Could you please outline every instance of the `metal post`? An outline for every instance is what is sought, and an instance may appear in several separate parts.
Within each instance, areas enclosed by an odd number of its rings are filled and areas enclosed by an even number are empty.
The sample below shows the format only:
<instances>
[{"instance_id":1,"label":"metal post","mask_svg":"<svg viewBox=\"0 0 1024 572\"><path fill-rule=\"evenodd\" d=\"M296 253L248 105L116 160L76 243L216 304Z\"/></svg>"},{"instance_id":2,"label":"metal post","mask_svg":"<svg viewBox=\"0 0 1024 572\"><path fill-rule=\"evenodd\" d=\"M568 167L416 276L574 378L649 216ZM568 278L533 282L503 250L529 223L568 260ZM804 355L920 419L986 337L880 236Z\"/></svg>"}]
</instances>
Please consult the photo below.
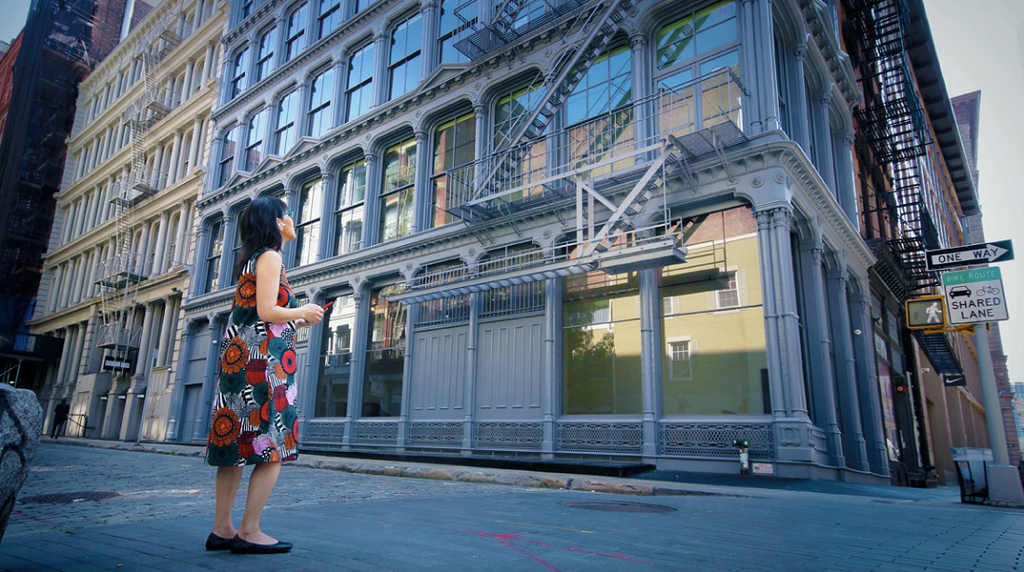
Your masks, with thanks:
<instances>
[{"instance_id":1,"label":"metal post","mask_svg":"<svg viewBox=\"0 0 1024 572\"><path fill-rule=\"evenodd\" d=\"M977 350L983 397L990 443L993 455L993 464L988 466L988 477L989 501L1019 504L1024 504L1024 491L1016 468L1010 465L1002 413L988 338L987 323L974 324L974 333Z\"/></svg>"}]
</instances>

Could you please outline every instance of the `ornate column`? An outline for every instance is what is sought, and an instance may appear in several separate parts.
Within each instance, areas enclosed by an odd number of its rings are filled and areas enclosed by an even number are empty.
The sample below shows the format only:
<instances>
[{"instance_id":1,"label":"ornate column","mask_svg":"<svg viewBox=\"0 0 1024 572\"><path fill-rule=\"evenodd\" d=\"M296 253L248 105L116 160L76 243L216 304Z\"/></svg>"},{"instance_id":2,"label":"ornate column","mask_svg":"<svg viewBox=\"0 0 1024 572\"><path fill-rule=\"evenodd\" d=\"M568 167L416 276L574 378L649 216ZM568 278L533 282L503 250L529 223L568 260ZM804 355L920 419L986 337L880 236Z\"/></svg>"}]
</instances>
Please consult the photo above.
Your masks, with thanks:
<instances>
[{"instance_id":1,"label":"ornate column","mask_svg":"<svg viewBox=\"0 0 1024 572\"><path fill-rule=\"evenodd\" d=\"M661 353L659 314L659 294L658 290L659 268L641 269L639 276L640 325L641 331L641 368L643 420L643 437L642 452L644 459L655 460L658 453L658 428L657 421L660 413L659 402L661 394Z\"/></svg>"},{"instance_id":2,"label":"ornate column","mask_svg":"<svg viewBox=\"0 0 1024 572\"><path fill-rule=\"evenodd\" d=\"M354 306L353 310L355 319L352 337L352 347L350 357L350 372L347 414L345 418L345 428L342 444L346 446L351 445L355 420L359 417L362 405L362 392L368 336L368 328L372 327L369 318L369 307L370 285L364 281L353 283L354 292L352 297Z\"/></svg>"},{"instance_id":3,"label":"ornate column","mask_svg":"<svg viewBox=\"0 0 1024 572\"><path fill-rule=\"evenodd\" d=\"M816 95L818 120L815 126L815 136L817 140L818 160L817 168L830 192L834 197L838 198L834 165L830 117L829 110L832 102L831 85L829 85L827 90L820 92Z\"/></svg>"},{"instance_id":4,"label":"ornate column","mask_svg":"<svg viewBox=\"0 0 1024 572\"><path fill-rule=\"evenodd\" d=\"M440 59L437 39L440 34L440 12L438 0L424 0L421 4L422 23L421 46L421 80L427 77L438 65Z\"/></svg>"},{"instance_id":5,"label":"ornate column","mask_svg":"<svg viewBox=\"0 0 1024 572\"><path fill-rule=\"evenodd\" d=\"M138 355L132 377L133 387L137 385L145 376L151 363L152 357L152 335L155 307L153 303L147 303L142 306L144 314L141 335L138 350Z\"/></svg>"},{"instance_id":6,"label":"ornate column","mask_svg":"<svg viewBox=\"0 0 1024 572\"><path fill-rule=\"evenodd\" d=\"M167 186L174 184L178 179L179 155L180 157L183 134L182 130L176 130L172 142L167 171Z\"/></svg>"},{"instance_id":7,"label":"ornate column","mask_svg":"<svg viewBox=\"0 0 1024 572\"><path fill-rule=\"evenodd\" d=\"M364 214L363 234L361 242L364 248L377 243L379 220L379 194L381 175L380 171L381 167L377 154L373 152L365 152L364 157L366 167L367 181L373 181L368 186L364 201Z\"/></svg>"},{"instance_id":8,"label":"ornate column","mask_svg":"<svg viewBox=\"0 0 1024 572\"><path fill-rule=\"evenodd\" d=\"M183 105L190 97L192 93L192 83L195 64L194 59L190 58L186 61L185 72L183 82L181 101Z\"/></svg>"},{"instance_id":9,"label":"ornate column","mask_svg":"<svg viewBox=\"0 0 1024 572\"><path fill-rule=\"evenodd\" d=\"M790 115L792 132L790 137L803 148L806 154L810 157L811 142L810 127L808 123L809 107L807 96L804 63L807 51L806 43L800 41L789 48L794 58L792 70L790 97L793 101Z\"/></svg>"},{"instance_id":10,"label":"ornate column","mask_svg":"<svg viewBox=\"0 0 1024 572\"><path fill-rule=\"evenodd\" d=\"M173 256L167 263L168 267L172 267L176 265L184 265L186 261L186 232L190 206L188 202L183 202L179 209L179 216L177 228L175 230L175 246Z\"/></svg>"},{"instance_id":11,"label":"ornate column","mask_svg":"<svg viewBox=\"0 0 1024 572\"><path fill-rule=\"evenodd\" d=\"M187 427L187 420L181 419L186 413L184 409L184 391L183 386L184 376L187 372L187 362L184 357L189 349L190 330L192 321L190 318L186 318L181 329L179 359L174 378L174 386L171 392L168 420L164 441L179 441L179 433L183 427Z\"/></svg>"},{"instance_id":12,"label":"ornate column","mask_svg":"<svg viewBox=\"0 0 1024 572\"><path fill-rule=\"evenodd\" d=\"M411 404L412 367L414 356L415 335L414 326L420 312L420 303L406 306L406 337L403 352L403 364L400 414L398 422L396 446L399 451L403 451L407 442L409 413Z\"/></svg>"},{"instance_id":13,"label":"ornate column","mask_svg":"<svg viewBox=\"0 0 1024 572\"><path fill-rule=\"evenodd\" d=\"M232 281L232 270L233 262L231 259L232 245L234 244L235 224L234 218L230 216L229 212L225 210L222 217L222 223L224 231L221 255L217 289L221 290L228 286Z\"/></svg>"},{"instance_id":14,"label":"ornate column","mask_svg":"<svg viewBox=\"0 0 1024 572\"><path fill-rule=\"evenodd\" d=\"M170 365L169 355L169 350L172 342L171 338L174 314L173 309L173 300L169 296L164 298L164 305L157 346L157 365Z\"/></svg>"},{"instance_id":15,"label":"ornate column","mask_svg":"<svg viewBox=\"0 0 1024 572\"><path fill-rule=\"evenodd\" d=\"M213 70L215 66L214 57L214 45L213 41L207 42L206 48L204 64L202 76L202 83L205 84L212 76Z\"/></svg>"},{"instance_id":16,"label":"ornate column","mask_svg":"<svg viewBox=\"0 0 1024 572\"><path fill-rule=\"evenodd\" d=\"M629 37L631 52L631 58L632 72L631 76L633 101L643 101L650 93L653 83L647 47L647 37L643 32L633 31ZM648 139L657 132L655 106L654 101L636 105L634 111L635 123L636 148L642 148L649 143Z\"/></svg>"},{"instance_id":17,"label":"ornate column","mask_svg":"<svg viewBox=\"0 0 1024 572\"><path fill-rule=\"evenodd\" d=\"M843 422L843 442L844 452L849 468L861 471L871 471L867 458L867 451L861 421L861 406L857 386L856 360L853 347L853 339L850 316L850 308L847 288L848 280L847 269L843 265L827 273L829 284L829 306L832 317L832 335L834 346L838 386L841 397L840 403Z\"/></svg>"},{"instance_id":18,"label":"ornate column","mask_svg":"<svg viewBox=\"0 0 1024 572\"><path fill-rule=\"evenodd\" d=\"M888 450L886 446L879 387L875 358L874 335L872 324L870 290L867 278L853 278L858 291L851 296L854 307L851 313L851 324L854 329L853 349L855 354L857 387L861 409L860 413L869 463L872 473L889 476Z\"/></svg>"},{"instance_id":19,"label":"ornate column","mask_svg":"<svg viewBox=\"0 0 1024 572\"><path fill-rule=\"evenodd\" d=\"M477 379L476 370L476 363L478 359L479 307L480 301L479 294L475 292L470 294L470 310L466 346L465 382L463 397L464 408L463 423L463 435L461 448L464 455L468 455L472 451L475 429L474 425L475 419L475 399ZM543 446L541 451L550 452L551 448L547 446ZM542 383L547 383L547 375Z\"/></svg>"},{"instance_id":20,"label":"ornate column","mask_svg":"<svg viewBox=\"0 0 1024 572\"><path fill-rule=\"evenodd\" d=\"M802 280L806 297L804 307L809 343L808 349L813 388L812 393L816 424L825 430L830 464L836 467L846 467L846 462L843 453L842 435L836 414L839 403L836 395L829 321L829 299L826 287L823 260L823 245L819 235L801 244L800 249L804 260L800 266L803 273ZM818 229L812 227L812 232L817 235Z\"/></svg>"},{"instance_id":21,"label":"ornate column","mask_svg":"<svg viewBox=\"0 0 1024 572\"><path fill-rule=\"evenodd\" d=\"M165 252L167 241L167 228L169 221L168 213L165 211L160 214L157 229L156 242L154 252L154 259L152 269L152 276L158 276L164 273Z\"/></svg>"},{"instance_id":22,"label":"ornate column","mask_svg":"<svg viewBox=\"0 0 1024 572\"><path fill-rule=\"evenodd\" d=\"M148 277L150 263L149 265L148 255L150 228L148 221L143 221L141 227L141 231L139 243L136 247L136 251L139 258L136 267L141 275Z\"/></svg>"},{"instance_id":23,"label":"ornate column","mask_svg":"<svg viewBox=\"0 0 1024 572\"><path fill-rule=\"evenodd\" d=\"M772 0L755 0L753 12L755 17L756 46L755 53L758 58L759 71L757 96L761 103L760 118L762 122L762 131L768 131L780 129L780 111L778 105L778 80L776 76L774 30L772 6Z\"/></svg>"},{"instance_id":24,"label":"ornate column","mask_svg":"<svg viewBox=\"0 0 1024 572\"><path fill-rule=\"evenodd\" d=\"M760 270L763 293L763 307L766 335L766 347L773 414L776 418L786 417L788 412L786 405L789 401L787 386L783 382L783 377L779 335L780 327L780 312L777 301L775 271L773 267L771 222L772 216L770 210L755 211L758 230L758 249L761 259Z\"/></svg>"},{"instance_id":25,"label":"ornate column","mask_svg":"<svg viewBox=\"0 0 1024 572\"><path fill-rule=\"evenodd\" d=\"M428 210L432 205L429 195L430 170L432 163L432 159L427 152L427 143L428 139L427 132L419 129L415 131L417 163L415 167L414 177L411 234L414 234L425 228L430 228Z\"/></svg>"},{"instance_id":26,"label":"ornate column","mask_svg":"<svg viewBox=\"0 0 1024 572\"><path fill-rule=\"evenodd\" d=\"M338 187L337 177L331 172L326 170L322 172L323 198L323 203L321 211L321 225L318 260L324 260L334 255L335 233L336 218L334 214L337 203Z\"/></svg>"},{"instance_id":27,"label":"ornate column","mask_svg":"<svg viewBox=\"0 0 1024 572\"><path fill-rule=\"evenodd\" d=\"M842 209L855 228L859 226L857 198L856 177L853 166L853 158L855 135L850 129L837 134L839 145L835 159L836 172L835 174L837 199Z\"/></svg>"},{"instance_id":28,"label":"ornate column","mask_svg":"<svg viewBox=\"0 0 1024 572\"><path fill-rule=\"evenodd\" d=\"M198 166L198 153L200 142L202 136L203 118L200 116L196 116L193 121L193 126L192 137L188 151L188 162L189 170L191 170ZM187 175L187 172L182 175Z\"/></svg>"},{"instance_id":29,"label":"ornate column","mask_svg":"<svg viewBox=\"0 0 1024 572\"><path fill-rule=\"evenodd\" d=\"M387 75L387 62L389 54L388 47L390 34L387 30L374 36L374 54L375 52L374 64L373 101L369 108L371 111L387 101L388 86Z\"/></svg>"},{"instance_id":30,"label":"ornate column","mask_svg":"<svg viewBox=\"0 0 1024 572\"><path fill-rule=\"evenodd\" d=\"M56 310L57 304L57 296L61 280L61 270L60 266L52 267L50 286L48 290L45 310L45 314L51 314Z\"/></svg>"}]
</instances>

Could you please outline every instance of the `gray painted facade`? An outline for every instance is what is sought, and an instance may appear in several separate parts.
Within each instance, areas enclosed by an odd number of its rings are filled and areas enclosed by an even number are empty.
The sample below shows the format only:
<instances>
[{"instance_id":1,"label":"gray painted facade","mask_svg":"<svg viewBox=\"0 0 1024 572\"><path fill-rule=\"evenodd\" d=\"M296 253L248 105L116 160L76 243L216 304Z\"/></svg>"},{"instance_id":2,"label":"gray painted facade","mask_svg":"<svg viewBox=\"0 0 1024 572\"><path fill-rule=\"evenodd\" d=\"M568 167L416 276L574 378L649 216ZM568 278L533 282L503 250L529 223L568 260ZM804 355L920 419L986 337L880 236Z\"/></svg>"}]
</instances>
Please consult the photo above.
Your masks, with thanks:
<instances>
[{"instance_id":1,"label":"gray painted facade","mask_svg":"<svg viewBox=\"0 0 1024 572\"><path fill-rule=\"evenodd\" d=\"M172 441L204 441L216 382L218 343L235 293L229 277L239 212L256 196L275 193L296 210L298 227L315 222L316 248L287 244L283 256L295 294L317 304L337 299L332 313L297 342L301 442L307 450L374 450L642 459L664 468L724 472L739 470L734 438L750 440L752 461L770 464L776 476L888 482L889 467L876 370L868 271L876 259L860 236L853 166L851 109L860 98L852 65L839 47L834 16L827 4L794 0L740 0L729 2L636 1L609 45L625 57L631 101L663 106L670 73L708 77L700 66L726 56L739 81L728 80L739 106L728 111L692 96L693 112L709 124L717 108L743 131L734 144L684 159L687 174L670 176L633 227L697 219L684 261L644 262L612 276L588 267L523 284L502 283L498 271L478 291L405 304L390 300L388 286L400 299L443 265L479 269L508 247L531 249L555 266L587 225L609 216L668 144L639 109L625 120L638 142L658 147L627 166L609 165L612 174L577 173L574 183L601 185L604 202L583 191L556 205L512 197L507 215L474 225L442 221L432 185L440 163L448 185L460 164L446 165L437 150L446 125L469 115L474 133L471 160L486 160L500 143L508 102L545 74L582 25L576 16L600 4L592 2L521 34L515 42L474 61L441 63L447 2L382 0L365 7L343 0L320 35L319 2L309 2L303 19L294 17L302 1L234 2L223 42L224 63L206 188L197 202L200 230L188 299L183 305L183 390L171 407ZM734 26L735 38L724 41L708 33L711 49L703 53L699 34L692 58L671 52L688 16ZM560 110L549 127L544 172L551 175L563 164L557 137L574 131L571 105ZM361 228L351 243L338 237L354 227L346 217L353 165L366 169ZM700 253L710 253L714 278L696 289L670 277L697 267ZM296 132L288 149L276 150L278 131L292 120ZM418 17L419 45L393 39ZM728 348L729 336L749 341L749 348L734 355L705 347ZM707 340L675 331L676 325L700 322ZM393 98L398 73L413 74L410 91ZM356 92L370 78L368 111L359 107ZM373 46L372 74L360 73L363 55ZM711 93L692 81L678 84L698 95ZM490 6L479 2L479 21L491 22ZM592 340L581 359L574 336ZM755 332L739 334L752 315ZM402 194L394 211L388 192ZM286 62L289 38L295 53Z\"/></svg>"}]
</instances>

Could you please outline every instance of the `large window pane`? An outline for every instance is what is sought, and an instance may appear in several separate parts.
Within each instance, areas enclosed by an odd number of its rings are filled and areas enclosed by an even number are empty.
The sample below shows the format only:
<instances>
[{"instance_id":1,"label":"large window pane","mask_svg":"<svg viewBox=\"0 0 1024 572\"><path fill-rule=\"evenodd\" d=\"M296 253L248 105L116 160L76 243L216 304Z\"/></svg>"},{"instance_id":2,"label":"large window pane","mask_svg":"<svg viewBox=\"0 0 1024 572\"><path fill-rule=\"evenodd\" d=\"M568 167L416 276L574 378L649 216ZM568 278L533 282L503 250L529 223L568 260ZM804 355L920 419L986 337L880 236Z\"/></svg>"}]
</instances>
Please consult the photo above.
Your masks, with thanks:
<instances>
[{"instance_id":1,"label":"large window pane","mask_svg":"<svg viewBox=\"0 0 1024 572\"><path fill-rule=\"evenodd\" d=\"M206 282L204 292L212 292L216 291L218 287L220 262L223 248L224 230L222 223L218 220L212 224L209 229L211 240L206 261Z\"/></svg>"},{"instance_id":2,"label":"large window pane","mask_svg":"<svg viewBox=\"0 0 1024 572\"><path fill-rule=\"evenodd\" d=\"M512 92L498 99L495 110L495 132L494 149L504 149L517 143L513 139L518 130L528 118L533 108L538 105L544 93L543 85L538 83ZM503 190L524 187L521 191L507 195L504 199L512 201L543 192L543 186L525 187L530 183L547 177L546 163L547 145L544 139L531 146L518 162L515 170Z\"/></svg>"},{"instance_id":3,"label":"large window pane","mask_svg":"<svg viewBox=\"0 0 1024 572\"><path fill-rule=\"evenodd\" d=\"M379 243L404 236L411 234L413 213L413 193L416 159L416 144L413 138L386 150L384 158L384 179L380 202L380 226Z\"/></svg>"},{"instance_id":4,"label":"large window pane","mask_svg":"<svg viewBox=\"0 0 1024 572\"><path fill-rule=\"evenodd\" d=\"M292 12L288 17L285 53L285 61L289 61L305 47L305 31L307 8L304 4Z\"/></svg>"},{"instance_id":5,"label":"large window pane","mask_svg":"<svg viewBox=\"0 0 1024 572\"><path fill-rule=\"evenodd\" d=\"M350 121L367 112L372 104L374 57L374 45L370 44L359 50L352 56L349 62L348 80L346 94L346 109L345 122Z\"/></svg>"},{"instance_id":6,"label":"large window pane","mask_svg":"<svg viewBox=\"0 0 1024 572\"><path fill-rule=\"evenodd\" d=\"M735 1L727 0L687 15L659 29L656 35L656 53L657 69L664 69L725 45L738 39Z\"/></svg>"},{"instance_id":7,"label":"large window pane","mask_svg":"<svg viewBox=\"0 0 1024 572\"><path fill-rule=\"evenodd\" d=\"M641 332L639 314L638 279L636 273L609 275L599 271L563 278L562 383L562 413L566 415L637 414L642 413L641 356Z\"/></svg>"},{"instance_id":8,"label":"large window pane","mask_svg":"<svg viewBox=\"0 0 1024 572\"><path fill-rule=\"evenodd\" d=\"M318 33L317 37L321 38L335 28L341 21L342 14L341 9L341 0L320 0L319 4L318 27Z\"/></svg>"},{"instance_id":9,"label":"large window pane","mask_svg":"<svg viewBox=\"0 0 1024 572\"><path fill-rule=\"evenodd\" d=\"M332 126L331 114L333 94L333 68L328 68L313 80L310 90L310 105L308 114L309 136L318 138L328 131Z\"/></svg>"},{"instance_id":10,"label":"large window pane","mask_svg":"<svg viewBox=\"0 0 1024 572\"><path fill-rule=\"evenodd\" d=\"M266 131L266 124L267 110L264 109L251 117L248 123L247 130L245 154L245 167L246 171L251 171L258 165L264 156L264 135Z\"/></svg>"},{"instance_id":11,"label":"large window pane","mask_svg":"<svg viewBox=\"0 0 1024 572\"><path fill-rule=\"evenodd\" d=\"M366 187L366 169L364 160L343 168L340 178L339 199L336 214L337 218L336 231L336 247L335 251L336 255L346 254L360 249L362 245L365 191Z\"/></svg>"},{"instance_id":12,"label":"large window pane","mask_svg":"<svg viewBox=\"0 0 1024 572\"><path fill-rule=\"evenodd\" d=\"M245 48L237 53L233 61L232 70L233 75L230 84L230 97L233 98L240 94L247 86L245 79L249 63L249 49Z\"/></svg>"},{"instance_id":13,"label":"large window pane","mask_svg":"<svg viewBox=\"0 0 1024 572\"><path fill-rule=\"evenodd\" d=\"M472 32L477 20L477 0L442 0L441 6L439 42L441 54L440 63L449 63L468 62L469 58L455 48L455 44Z\"/></svg>"},{"instance_id":14,"label":"large window pane","mask_svg":"<svg viewBox=\"0 0 1024 572\"><path fill-rule=\"evenodd\" d=\"M770 414L771 410L761 293L756 222L749 208L740 207L700 217L689 231L687 263L662 268L659 285L662 337L662 414L668 415Z\"/></svg>"},{"instance_id":15,"label":"large window pane","mask_svg":"<svg viewBox=\"0 0 1024 572\"><path fill-rule=\"evenodd\" d=\"M277 106L277 121L275 129L275 153L283 156L290 150L296 139L296 129L295 124L297 112L298 92L293 90L292 92L282 97Z\"/></svg>"},{"instance_id":16,"label":"large window pane","mask_svg":"<svg viewBox=\"0 0 1024 572\"><path fill-rule=\"evenodd\" d=\"M434 137L433 162L433 197L432 226L435 227L455 221L455 217L444 210L456 206L460 199L453 197L450 205L449 202L446 171L470 163L474 160L476 125L475 115L470 113L441 125L436 131ZM472 181L474 176L473 169L463 169L456 174L461 180Z\"/></svg>"},{"instance_id":17,"label":"large window pane","mask_svg":"<svg viewBox=\"0 0 1024 572\"><path fill-rule=\"evenodd\" d=\"M318 178L303 185L300 197L300 206L296 216L296 266L302 266L315 262L318 258L318 254L320 235L320 222L323 204L323 180Z\"/></svg>"},{"instance_id":18,"label":"large window pane","mask_svg":"<svg viewBox=\"0 0 1024 572\"><path fill-rule=\"evenodd\" d=\"M263 34L260 40L257 53L256 76L255 81L257 82L268 76L273 69L274 63L274 50L277 44L277 28L273 27Z\"/></svg>"},{"instance_id":19,"label":"large window pane","mask_svg":"<svg viewBox=\"0 0 1024 572\"><path fill-rule=\"evenodd\" d=\"M314 417L344 417L348 415L348 396L351 364L352 335L355 328L355 306L351 295L347 294L328 299L335 302L325 315L323 322L320 369L317 381L317 394Z\"/></svg>"},{"instance_id":20,"label":"large window pane","mask_svg":"<svg viewBox=\"0 0 1024 572\"><path fill-rule=\"evenodd\" d=\"M236 125L225 133L222 149L219 170L219 178L218 187L223 186L230 178L234 172L234 161L239 134L240 127Z\"/></svg>"},{"instance_id":21,"label":"large window pane","mask_svg":"<svg viewBox=\"0 0 1024 572\"><path fill-rule=\"evenodd\" d=\"M406 307L400 302L390 301L389 297L404 291L402 285L392 285L372 292L370 299L368 341L363 390L361 413L361 417L394 417L400 415L406 338Z\"/></svg>"},{"instance_id":22,"label":"large window pane","mask_svg":"<svg viewBox=\"0 0 1024 572\"><path fill-rule=\"evenodd\" d=\"M420 67L419 59L421 46L422 22L422 17L418 14L398 25L392 35L391 49L388 68L389 90L388 100L404 95L419 83Z\"/></svg>"}]
</instances>

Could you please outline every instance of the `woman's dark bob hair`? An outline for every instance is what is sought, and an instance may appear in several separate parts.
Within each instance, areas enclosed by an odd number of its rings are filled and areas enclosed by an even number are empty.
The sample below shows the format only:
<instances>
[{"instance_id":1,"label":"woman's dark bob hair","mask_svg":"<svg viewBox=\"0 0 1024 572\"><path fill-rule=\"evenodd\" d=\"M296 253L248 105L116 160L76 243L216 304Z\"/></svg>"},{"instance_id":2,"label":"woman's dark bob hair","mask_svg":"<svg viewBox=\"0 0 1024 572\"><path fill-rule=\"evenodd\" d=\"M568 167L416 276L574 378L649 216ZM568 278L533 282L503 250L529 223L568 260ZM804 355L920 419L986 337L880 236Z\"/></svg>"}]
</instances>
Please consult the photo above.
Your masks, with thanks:
<instances>
[{"instance_id":1,"label":"woman's dark bob hair","mask_svg":"<svg viewBox=\"0 0 1024 572\"><path fill-rule=\"evenodd\" d=\"M283 243L281 231L277 223L277 219L283 218L287 210L286 204L279 198L271 196L262 196L250 203L242 212L239 219L239 229L241 241L241 246L239 256L234 268L234 275L236 279L240 276L251 256L256 252L265 248L280 250Z\"/></svg>"}]
</instances>

